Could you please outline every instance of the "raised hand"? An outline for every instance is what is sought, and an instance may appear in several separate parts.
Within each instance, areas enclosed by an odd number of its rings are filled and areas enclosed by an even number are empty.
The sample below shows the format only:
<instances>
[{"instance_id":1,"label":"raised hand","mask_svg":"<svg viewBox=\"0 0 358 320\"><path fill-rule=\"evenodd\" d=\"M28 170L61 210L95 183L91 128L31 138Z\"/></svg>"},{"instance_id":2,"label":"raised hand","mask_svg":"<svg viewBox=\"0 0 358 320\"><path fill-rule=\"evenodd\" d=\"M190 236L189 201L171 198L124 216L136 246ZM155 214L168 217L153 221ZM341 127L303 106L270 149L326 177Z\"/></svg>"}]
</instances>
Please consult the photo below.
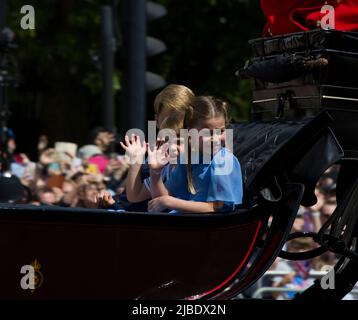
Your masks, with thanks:
<instances>
[{"instance_id":1,"label":"raised hand","mask_svg":"<svg viewBox=\"0 0 358 320\"><path fill-rule=\"evenodd\" d=\"M158 146L154 146L153 148L148 147L148 162L150 169L155 171L159 171L168 163L170 158L169 151L169 146L168 142Z\"/></svg>"},{"instance_id":2,"label":"raised hand","mask_svg":"<svg viewBox=\"0 0 358 320\"><path fill-rule=\"evenodd\" d=\"M108 149L111 143L115 141L115 135L112 133L105 131L107 132L100 132L96 138L95 140L95 144L104 152Z\"/></svg>"},{"instance_id":3,"label":"raised hand","mask_svg":"<svg viewBox=\"0 0 358 320\"><path fill-rule=\"evenodd\" d=\"M125 141L124 143L120 142L121 147L126 151L126 156L128 157L130 166L131 165L138 164L143 164L144 162L144 157L147 150L147 145L144 140L142 143L139 136L137 135L132 134L130 140L128 136L125 136Z\"/></svg>"}]
</instances>

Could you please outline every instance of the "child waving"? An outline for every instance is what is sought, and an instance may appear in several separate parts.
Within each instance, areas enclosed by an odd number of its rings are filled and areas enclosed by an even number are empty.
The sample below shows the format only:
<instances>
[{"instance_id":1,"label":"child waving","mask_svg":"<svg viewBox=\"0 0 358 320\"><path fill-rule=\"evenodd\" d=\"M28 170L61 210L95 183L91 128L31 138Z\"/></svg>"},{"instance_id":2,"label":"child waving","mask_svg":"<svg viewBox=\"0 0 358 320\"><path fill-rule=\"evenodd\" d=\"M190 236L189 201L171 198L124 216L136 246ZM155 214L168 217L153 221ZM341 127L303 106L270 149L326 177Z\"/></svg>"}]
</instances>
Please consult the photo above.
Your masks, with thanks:
<instances>
[{"instance_id":1,"label":"child waving","mask_svg":"<svg viewBox=\"0 0 358 320\"><path fill-rule=\"evenodd\" d=\"M239 161L230 150L224 147L226 143L226 127L229 121L227 104L218 99L211 97L195 97L185 116L185 128L197 134L195 138L189 134L189 150L182 159L181 163L176 166L169 180L164 186L160 173L161 167L149 164L153 199L148 204L148 211L162 211L166 209L183 212L196 212L233 211L236 205L242 204L242 179ZM153 152L159 153L163 151L157 149ZM183 158L187 162L183 165Z\"/></svg>"}]
</instances>

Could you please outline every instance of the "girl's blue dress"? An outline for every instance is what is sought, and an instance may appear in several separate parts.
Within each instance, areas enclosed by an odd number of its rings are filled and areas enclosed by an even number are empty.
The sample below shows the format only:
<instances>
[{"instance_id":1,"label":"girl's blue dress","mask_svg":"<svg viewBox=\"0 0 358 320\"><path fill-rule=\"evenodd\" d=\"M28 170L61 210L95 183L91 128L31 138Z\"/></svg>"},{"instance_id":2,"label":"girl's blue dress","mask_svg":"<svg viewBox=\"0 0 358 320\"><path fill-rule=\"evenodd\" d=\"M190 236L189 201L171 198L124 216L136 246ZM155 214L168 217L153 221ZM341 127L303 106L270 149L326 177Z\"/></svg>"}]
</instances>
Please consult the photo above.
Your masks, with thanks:
<instances>
[{"instance_id":1,"label":"girl's blue dress","mask_svg":"<svg viewBox=\"0 0 358 320\"><path fill-rule=\"evenodd\" d=\"M200 163L191 165L191 169L193 182L196 192L195 194L190 193L188 189L187 172L187 164L178 164L172 173L166 184L167 189L172 196L185 200L204 202L223 202L224 204L222 211L234 211L235 206L242 203L243 192L241 168L238 160L227 148L221 148L214 156L209 164Z\"/></svg>"}]
</instances>

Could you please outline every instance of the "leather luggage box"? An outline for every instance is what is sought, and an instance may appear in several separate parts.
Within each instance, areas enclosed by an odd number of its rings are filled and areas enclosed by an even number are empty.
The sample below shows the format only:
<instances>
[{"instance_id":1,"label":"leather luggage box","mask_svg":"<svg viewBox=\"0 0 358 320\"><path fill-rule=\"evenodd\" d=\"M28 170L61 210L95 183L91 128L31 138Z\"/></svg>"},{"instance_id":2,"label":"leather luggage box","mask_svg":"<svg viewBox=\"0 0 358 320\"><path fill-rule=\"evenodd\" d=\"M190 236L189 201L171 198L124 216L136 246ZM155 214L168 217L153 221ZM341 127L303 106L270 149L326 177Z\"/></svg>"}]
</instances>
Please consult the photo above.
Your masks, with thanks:
<instances>
[{"instance_id":1,"label":"leather luggage box","mask_svg":"<svg viewBox=\"0 0 358 320\"><path fill-rule=\"evenodd\" d=\"M323 109L358 110L358 33L346 32L331 30L313 30L315 31L303 32L269 38L254 39L250 41L253 51L253 57L239 73L244 78L255 78L255 86L252 107L252 115L254 120L262 120L280 118L298 120L313 116Z\"/></svg>"}]
</instances>

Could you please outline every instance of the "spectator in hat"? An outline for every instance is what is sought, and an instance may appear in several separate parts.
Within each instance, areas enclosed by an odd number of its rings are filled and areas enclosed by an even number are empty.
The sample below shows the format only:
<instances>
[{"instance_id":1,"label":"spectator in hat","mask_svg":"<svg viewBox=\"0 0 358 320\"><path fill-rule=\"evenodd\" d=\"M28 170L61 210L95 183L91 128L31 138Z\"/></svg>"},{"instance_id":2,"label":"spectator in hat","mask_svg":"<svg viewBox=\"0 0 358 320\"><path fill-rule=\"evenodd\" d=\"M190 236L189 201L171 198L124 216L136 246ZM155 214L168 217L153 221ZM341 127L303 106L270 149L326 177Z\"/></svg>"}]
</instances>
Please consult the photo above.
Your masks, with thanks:
<instances>
[{"instance_id":1,"label":"spectator in hat","mask_svg":"<svg viewBox=\"0 0 358 320\"><path fill-rule=\"evenodd\" d=\"M109 157L104 154L104 150L106 149L104 141L101 145L101 147L94 144L89 144L84 146L80 148L78 153L79 157L83 160L84 164L88 166L90 164L91 164L95 167L94 171L100 172L100 173L104 174L107 168L107 166L109 162Z\"/></svg>"}]
</instances>

